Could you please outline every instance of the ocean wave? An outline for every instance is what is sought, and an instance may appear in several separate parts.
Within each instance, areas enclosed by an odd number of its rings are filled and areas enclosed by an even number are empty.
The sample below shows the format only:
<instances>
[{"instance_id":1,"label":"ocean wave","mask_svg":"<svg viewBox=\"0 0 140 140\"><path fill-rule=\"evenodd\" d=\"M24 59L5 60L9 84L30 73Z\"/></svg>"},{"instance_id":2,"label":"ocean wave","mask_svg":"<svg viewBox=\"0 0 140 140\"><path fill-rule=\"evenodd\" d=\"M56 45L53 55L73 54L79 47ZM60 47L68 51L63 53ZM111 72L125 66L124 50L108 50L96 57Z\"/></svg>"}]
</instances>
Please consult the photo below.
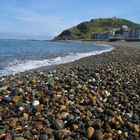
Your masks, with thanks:
<instances>
[{"instance_id":1,"label":"ocean wave","mask_svg":"<svg viewBox=\"0 0 140 140\"><path fill-rule=\"evenodd\" d=\"M80 59L81 58L87 57L93 55L99 54L110 51L114 48L113 47L108 45L102 44L99 45L105 46L105 49L101 51L97 51L82 53L70 53L69 55L61 57L62 56L59 56L55 58L51 59L35 60L26 60L20 61L22 60L16 60L12 62L10 62L8 66L7 66L2 70L0 70L0 75L6 75L15 74L21 72L25 72L25 71L34 69L46 66L49 66L61 64L72 62Z\"/></svg>"}]
</instances>

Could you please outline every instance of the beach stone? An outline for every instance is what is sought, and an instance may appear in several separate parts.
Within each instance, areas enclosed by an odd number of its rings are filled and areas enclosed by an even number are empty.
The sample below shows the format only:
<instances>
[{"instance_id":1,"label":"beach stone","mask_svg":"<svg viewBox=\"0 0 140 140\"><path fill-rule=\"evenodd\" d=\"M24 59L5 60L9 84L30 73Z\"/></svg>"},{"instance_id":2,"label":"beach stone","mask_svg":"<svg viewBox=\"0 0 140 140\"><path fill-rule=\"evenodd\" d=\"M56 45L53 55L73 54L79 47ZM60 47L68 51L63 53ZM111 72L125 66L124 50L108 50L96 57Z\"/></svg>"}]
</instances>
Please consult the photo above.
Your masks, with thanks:
<instances>
[{"instance_id":1,"label":"beach stone","mask_svg":"<svg viewBox=\"0 0 140 140\"><path fill-rule=\"evenodd\" d=\"M128 137L128 132L124 132L124 136L127 137Z\"/></svg>"},{"instance_id":2,"label":"beach stone","mask_svg":"<svg viewBox=\"0 0 140 140\"><path fill-rule=\"evenodd\" d=\"M74 89L70 89L69 91L72 95L73 93L74 95L75 91Z\"/></svg>"},{"instance_id":3,"label":"beach stone","mask_svg":"<svg viewBox=\"0 0 140 140\"><path fill-rule=\"evenodd\" d=\"M94 128L92 127L88 127L87 132L87 137L89 140L92 136L94 132Z\"/></svg>"},{"instance_id":4,"label":"beach stone","mask_svg":"<svg viewBox=\"0 0 140 140\"><path fill-rule=\"evenodd\" d=\"M140 131L139 125L136 125L135 123L134 128L134 132L139 133Z\"/></svg>"},{"instance_id":5,"label":"beach stone","mask_svg":"<svg viewBox=\"0 0 140 140\"><path fill-rule=\"evenodd\" d=\"M110 91L109 93L106 89L105 91L104 89L103 94L105 94L106 97L110 96Z\"/></svg>"},{"instance_id":6,"label":"beach stone","mask_svg":"<svg viewBox=\"0 0 140 140\"><path fill-rule=\"evenodd\" d=\"M23 113L23 117L27 119L29 118L29 114L27 113Z\"/></svg>"},{"instance_id":7,"label":"beach stone","mask_svg":"<svg viewBox=\"0 0 140 140\"><path fill-rule=\"evenodd\" d=\"M79 109L80 111L84 111L85 109L85 107L84 106L80 106Z\"/></svg>"},{"instance_id":8,"label":"beach stone","mask_svg":"<svg viewBox=\"0 0 140 140\"><path fill-rule=\"evenodd\" d=\"M115 116L115 114L112 110L108 109L105 109L105 113L110 116Z\"/></svg>"},{"instance_id":9,"label":"beach stone","mask_svg":"<svg viewBox=\"0 0 140 140\"><path fill-rule=\"evenodd\" d=\"M102 126L101 121L96 121L93 126L94 126L95 129L100 129Z\"/></svg>"},{"instance_id":10,"label":"beach stone","mask_svg":"<svg viewBox=\"0 0 140 140\"><path fill-rule=\"evenodd\" d=\"M38 124L36 127L36 128L38 131L43 130L43 124Z\"/></svg>"},{"instance_id":11,"label":"beach stone","mask_svg":"<svg viewBox=\"0 0 140 140\"><path fill-rule=\"evenodd\" d=\"M41 103L37 100L34 100L32 104L34 105L32 106L37 106Z\"/></svg>"},{"instance_id":12,"label":"beach stone","mask_svg":"<svg viewBox=\"0 0 140 140\"><path fill-rule=\"evenodd\" d=\"M75 133L72 138L75 140L78 140L80 137L80 133Z\"/></svg>"},{"instance_id":13,"label":"beach stone","mask_svg":"<svg viewBox=\"0 0 140 140\"><path fill-rule=\"evenodd\" d=\"M136 114L135 113L132 117L133 121L137 123L140 121L140 119L138 115Z\"/></svg>"},{"instance_id":14,"label":"beach stone","mask_svg":"<svg viewBox=\"0 0 140 140\"><path fill-rule=\"evenodd\" d=\"M36 110L37 112L41 112L42 111L44 106L42 105L44 104L40 104L36 106Z\"/></svg>"},{"instance_id":15,"label":"beach stone","mask_svg":"<svg viewBox=\"0 0 140 140\"><path fill-rule=\"evenodd\" d=\"M2 91L6 91L8 87L9 86L4 86L0 88L0 94Z\"/></svg>"},{"instance_id":16,"label":"beach stone","mask_svg":"<svg viewBox=\"0 0 140 140\"><path fill-rule=\"evenodd\" d=\"M66 105L61 105L61 110L65 110L67 107Z\"/></svg>"},{"instance_id":17,"label":"beach stone","mask_svg":"<svg viewBox=\"0 0 140 140\"><path fill-rule=\"evenodd\" d=\"M1 81L0 80L0 89L3 85Z\"/></svg>"},{"instance_id":18,"label":"beach stone","mask_svg":"<svg viewBox=\"0 0 140 140\"><path fill-rule=\"evenodd\" d=\"M28 130L26 132L25 130L24 137L27 139L31 139L32 140L33 139L32 132Z\"/></svg>"},{"instance_id":19,"label":"beach stone","mask_svg":"<svg viewBox=\"0 0 140 140\"><path fill-rule=\"evenodd\" d=\"M124 117L128 120L130 120L132 117L133 116L129 113L126 113Z\"/></svg>"},{"instance_id":20,"label":"beach stone","mask_svg":"<svg viewBox=\"0 0 140 140\"><path fill-rule=\"evenodd\" d=\"M6 135L5 131L0 131L0 139L4 139L4 138Z\"/></svg>"},{"instance_id":21,"label":"beach stone","mask_svg":"<svg viewBox=\"0 0 140 140\"><path fill-rule=\"evenodd\" d=\"M85 85L81 88L85 91L88 91L88 87Z\"/></svg>"},{"instance_id":22,"label":"beach stone","mask_svg":"<svg viewBox=\"0 0 140 140\"><path fill-rule=\"evenodd\" d=\"M15 128L15 131L19 131L23 130L23 127L21 126L19 126Z\"/></svg>"},{"instance_id":23,"label":"beach stone","mask_svg":"<svg viewBox=\"0 0 140 140\"><path fill-rule=\"evenodd\" d=\"M9 100L10 102L12 98L8 95L6 95L4 99L4 100L9 102Z\"/></svg>"},{"instance_id":24,"label":"beach stone","mask_svg":"<svg viewBox=\"0 0 140 140\"><path fill-rule=\"evenodd\" d=\"M120 130L119 129L117 133L120 135L122 134L122 131Z\"/></svg>"},{"instance_id":25,"label":"beach stone","mask_svg":"<svg viewBox=\"0 0 140 140\"><path fill-rule=\"evenodd\" d=\"M78 84L77 87L78 89L82 89L82 85Z\"/></svg>"},{"instance_id":26,"label":"beach stone","mask_svg":"<svg viewBox=\"0 0 140 140\"><path fill-rule=\"evenodd\" d=\"M100 107L98 109L97 107L97 111L100 113L103 113L105 111Z\"/></svg>"},{"instance_id":27,"label":"beach stone","mask_svg":"<svg viewBox=\"0 0 140 140\"><path fill-rule=\"evenodd\" d=\"M51 124L53 124L55 121L55 116L52 114L48 116L47 119L50 123Z\"/></svg>"},{"instance_id":28,"label":"beach stone","mask_svg":"<svg viewBox=\"0 0 140 140\"><path fill-rule=\"evenodd\" d=\"M88 128L89 127L93 126L94 122L93 120L89 120L87 123Z\"/></svg>"},{"instance_id":29,"label":"beach stone","mask_svg":"<svg viewBox=\"0 0 140 140\"><path fill-rule=\"evenodd\" d=\"M19 107L19 110L22 111L24 110L24 107Z\"/></svg>"},{"instance_id":30,"label":"beach stone","mask_svg":"<svg viewBox=\"0 0 140 140\"><path fill-rule=\"evenodd\" d=\"M74 109L74 113L78 114L82 114L81 113L79 109Z\"/></svg>"},{"instance_id":31,"label":"beach stone","mask_svg":"<svg viewBox=\"0 0 140 140\"><path fill-rule=\"evenodd\" d=\"M93 135L92 138L94 140L103 140L103 134L101 130L96 130Z\"/></svg>"},{"instance_id":32,"label":"beach stone","mask_svg":"<svg viewBox=\"0 0 140 140\"><path fill-rule=\"evenodd\" d=\"M67 138L71 133L72 132L66 129L63 129L59 131L57 136L59 139L63 139L66 138L66 140L67 140Z\"/></svg>"},{"instance_id":33,"label":"beach stone","mask_svg":"<svg viewBox=\"0 0 140 140\"><path fill-rule=\"evenodd\" d=\"M62 112L60 115L61 119L66 119L69 114L68 112Z\"/></svg>"},{"instance_id":34,"label":"beach stone","mask_svg":"<svg viewBox=\"0 0 140 140\"><path fill-rule=\"evenodd\" d=\"M106 132L105 137L109 139L107 140L111 139L109 140L112 140L112 135L113 137L112 133L107 133Z\"/></svg>"},{"instance_id":35,"label":"beach stone","mask_svg":"<svg viewBox=\"0 0 140 140\"><path fill-rule=\"evenodd\" d=\"M128 128L133 129L133 125L134 127L133 123L132 123L129 121L127 121L126 124Z\"/></svg>"},{"instance_id":36,"label":"beach stone","mask_svg":"<svg viewBox=\"0 0 140 140\"><path fill-rule=\"evenodd\" d=\"M11 134L9 133L7 134L6 134L5 138L4 136L5 140L13 140L13 138Z\"/></svg>"},{"instance_id":37,"label":"beach stone","mask_svg":"<svg viewBox=\"0 0 140 140\"><path fill-rule=\"evenodd\" d=\"M69 114L68 116L67 114L67 118L68 122L69 120L73 120L74 118L75 117L71 114Z\"/></svg>"},{"instance_id":38,"label":"beach stone","mask_svg":"<svg viewBox=\"0 0 140 140\"><path fill-rule=\"evenodd\" d=\"M14 140L26 140L22 137L14 137Z\"/></svg>"},{"instance_id":39,"label":"beach stone","mask_svg":"<svg viewBox=\"0 0 140 140\"><path fill-rule=\"evenodd\" d=\"M10 128L11 127L15 127L17 123L17 120L16 119L12 119L9 123Z\"/></svg>"},{"instance_id":40,"label":"beach stone","mask_svg":"<svg viewBox=\"0 0 140 140\"><path fill-rule=\"evenodd\" d=\"M49 138L47 134L41 134L38 139L39 140L49 140Z\"/></svg>"},{"instance_id":41,"label":"beach stone","mask_svg":"<svg viewBox=\"0 0 140 140\"><path fill-rule=\"evenodd\" d=\"M56 120L54 124L53 123L53 128L57 130L61 130L64 126L64 122L61 120Z\"/></svg>"},{"instance_id":42,"label":"beach stone","mask_svg":"<svg viewBox=\"0 0 140 140\"><path fill-rule=\"evenodd\" d=\"M78 125L74 124L73 123L72 128L74 131L78 129L79 128Z\"/></svg>"},{"instance_id":43,"label":"beach stone","mask_svg":"<svg viewBox=\"0 0 140 140\"><path fill-rule=\"evenodd\" d=\"M17 103L19 102L21 97L19 96L14 96L13 99L14 102Z\"/></svg>"}]
</instances>

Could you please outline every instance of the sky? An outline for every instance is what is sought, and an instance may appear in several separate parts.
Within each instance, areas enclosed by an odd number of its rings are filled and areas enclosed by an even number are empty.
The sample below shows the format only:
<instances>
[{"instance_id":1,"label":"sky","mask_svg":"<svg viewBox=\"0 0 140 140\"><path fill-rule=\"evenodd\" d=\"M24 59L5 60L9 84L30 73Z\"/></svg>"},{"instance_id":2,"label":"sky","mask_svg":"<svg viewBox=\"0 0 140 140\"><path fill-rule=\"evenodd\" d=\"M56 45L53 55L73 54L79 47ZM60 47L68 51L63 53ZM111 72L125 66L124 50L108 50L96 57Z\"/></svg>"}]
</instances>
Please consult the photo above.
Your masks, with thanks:
<instances>
[{"instance_id":1,"label":"sky","mask_svg":"<svg viewBox=\"0 0 140 140\"><path fill-rule=\"evenodd\" d=\"M140 23L140 0L0 0L0 38L13 38L36 39L48 39L52 38L60 33L65 29L69 28L78 24L81 22L86 21L97 18L107 18L111 17L124 18L132 21L138 23Z\"/></svg>"}]
</instances>

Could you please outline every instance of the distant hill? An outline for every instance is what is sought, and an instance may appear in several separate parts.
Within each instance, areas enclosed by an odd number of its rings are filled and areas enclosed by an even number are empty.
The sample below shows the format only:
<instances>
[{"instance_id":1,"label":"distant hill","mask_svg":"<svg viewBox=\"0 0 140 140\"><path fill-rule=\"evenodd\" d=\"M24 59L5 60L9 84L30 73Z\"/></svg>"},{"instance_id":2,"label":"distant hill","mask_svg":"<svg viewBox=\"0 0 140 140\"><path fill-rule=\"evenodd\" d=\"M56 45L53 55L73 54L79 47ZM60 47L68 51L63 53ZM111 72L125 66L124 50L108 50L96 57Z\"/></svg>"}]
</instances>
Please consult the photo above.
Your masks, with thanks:
<instances>
[{"instance_id":1,"label":"distant hill","mask_svg":"<svg viewBox=\"0 0 140 140\"><path fill-rule=\"evenodd\" d=\"M83 22L78 25L66 30L65 30L54 39L55 40L87 40L91 39L91 35L93 32L106 31L107 31L113 28L119 28L123 26L121 25L126 25L130 28L136 27L139 24L134 23L131 21L125 19L117 18L100 18L98 19L93 19L89 21Z\"/></svg>"}]
</instances>

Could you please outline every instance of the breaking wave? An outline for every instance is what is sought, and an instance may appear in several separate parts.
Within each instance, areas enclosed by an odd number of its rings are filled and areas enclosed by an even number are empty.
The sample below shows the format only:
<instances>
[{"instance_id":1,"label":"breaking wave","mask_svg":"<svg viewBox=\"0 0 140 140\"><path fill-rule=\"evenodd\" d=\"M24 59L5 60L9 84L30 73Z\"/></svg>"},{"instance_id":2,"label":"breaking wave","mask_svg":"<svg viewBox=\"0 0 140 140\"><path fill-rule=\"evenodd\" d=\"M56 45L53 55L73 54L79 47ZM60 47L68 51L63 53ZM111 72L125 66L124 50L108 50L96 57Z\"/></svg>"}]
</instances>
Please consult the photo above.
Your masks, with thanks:
<instances>
[{"instance_id":1,"label":"breaking wave","mask_svg":"<svg viewBox=\"0 0 140 140\"><path fill-rule=\"evenodd\" d=\"M97 51L81 53L70 53L69 55L65 56L59 56L55 58L39 60L17 60L17 59L12 62L8 63L8 67L7 65L3 70L0 71L0 75L8 75L17 73L22 72L29 70L30 70L46 66L50 66L54 65L67 63L72 62L76 60L80 60L78 59L86 57L93 55L99 54L110 51L114 48L113 47L109 45L101 44L99 45L105 46L105 49L101 51Z\"/></svg>"}]
</instances>

